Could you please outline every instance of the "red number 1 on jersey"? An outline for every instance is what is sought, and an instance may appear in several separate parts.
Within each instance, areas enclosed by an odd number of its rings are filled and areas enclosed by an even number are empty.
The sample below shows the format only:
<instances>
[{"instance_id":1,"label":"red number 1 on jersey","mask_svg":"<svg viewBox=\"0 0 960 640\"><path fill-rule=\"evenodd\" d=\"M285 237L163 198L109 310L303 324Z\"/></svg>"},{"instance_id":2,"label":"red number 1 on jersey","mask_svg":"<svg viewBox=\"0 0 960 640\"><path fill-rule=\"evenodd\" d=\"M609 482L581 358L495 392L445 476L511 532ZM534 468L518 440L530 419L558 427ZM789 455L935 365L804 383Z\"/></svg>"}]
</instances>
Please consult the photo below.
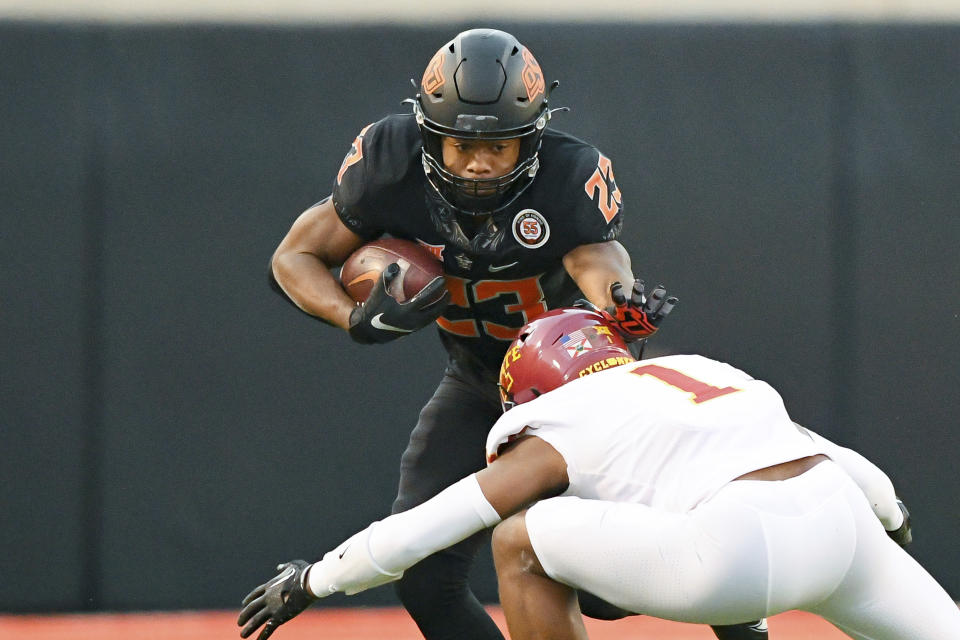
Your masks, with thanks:
<instances>
[{"instance_id":1,"label":"red number 1 on jersey","mask_svg":"<svg viewBox=\"0 0 960 640\"><path fill-rule=\"evenodd\" d=\"M650 375L676 388L693 395L692 401L698 404L725 395L741 391L741 389L730 387L719 388L688 376L676 370L653 364L646 364L631 370L631 373L638 375Z\"/></svg>"}]
</instances>

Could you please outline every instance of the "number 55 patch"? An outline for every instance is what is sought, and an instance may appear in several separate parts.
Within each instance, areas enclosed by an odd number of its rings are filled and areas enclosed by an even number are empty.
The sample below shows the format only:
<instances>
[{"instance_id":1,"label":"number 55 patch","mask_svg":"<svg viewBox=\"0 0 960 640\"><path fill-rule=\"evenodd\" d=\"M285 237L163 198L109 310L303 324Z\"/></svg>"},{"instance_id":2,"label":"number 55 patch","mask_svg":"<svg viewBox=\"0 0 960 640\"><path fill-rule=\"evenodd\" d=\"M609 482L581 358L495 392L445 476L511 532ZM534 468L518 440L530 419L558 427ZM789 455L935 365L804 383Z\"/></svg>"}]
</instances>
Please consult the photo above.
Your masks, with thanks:
<instances>
[{"instance_id":1,"label":"number 55 patch","mask_svg":"<svg viewBox=\"0 0 960 640\"><path fill-rule=\"evenodd\" d=\"M545 218L540 213L533 209L524 209L515 216L512 227L514 237L525 248L535 249L544 245L549 238L550 232L549 226Z\"/></svg>"}]
</instances>

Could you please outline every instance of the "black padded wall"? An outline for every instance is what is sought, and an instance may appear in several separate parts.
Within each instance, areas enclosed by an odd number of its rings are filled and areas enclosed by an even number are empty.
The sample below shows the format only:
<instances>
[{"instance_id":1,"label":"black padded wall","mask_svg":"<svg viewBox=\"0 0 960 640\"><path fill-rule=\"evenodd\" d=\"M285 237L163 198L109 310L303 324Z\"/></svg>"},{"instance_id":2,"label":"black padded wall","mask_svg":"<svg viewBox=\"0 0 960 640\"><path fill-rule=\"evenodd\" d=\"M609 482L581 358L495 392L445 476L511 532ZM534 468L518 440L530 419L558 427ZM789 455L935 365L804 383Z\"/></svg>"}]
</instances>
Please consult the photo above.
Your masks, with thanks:
<instances>
[{"instance_id":1,"label":"black padded wall","mask_svg":"<svg viewBox=\"0 0 960 640\"><path fill-rule=\"evenodd\" d=\"M280 559L315 556L390 508L405 438L443 369L443 354L431 329L384 347L355 346L345 335L297 313L267 289L266 261L297 214L326 194L344 153L361 127L400 106L434 50L465 25L400 27L107 26L0 23L0 198L2 369L0 428L4 437L2 555L0 592L0 610L229 608ZM870 456L891 474L916 516L915 556L957 597L960 553L951 541L960 506L953 488L960 353L960 268L957 261L960 139L960 27L928 25L627 25L495 24L514 32L535 51L548 77L563 81L552 103L572 107L552 123L596 144L611 158L626 206L625 236L637 274L666 283L682 302L650 349L654 352L697 351L731 362L777 385L797 420ZM390 588L327 604L394 604ZM490 568L483 563L476 573L481 598L496 599Z\"/></svg>"}]
</instances>

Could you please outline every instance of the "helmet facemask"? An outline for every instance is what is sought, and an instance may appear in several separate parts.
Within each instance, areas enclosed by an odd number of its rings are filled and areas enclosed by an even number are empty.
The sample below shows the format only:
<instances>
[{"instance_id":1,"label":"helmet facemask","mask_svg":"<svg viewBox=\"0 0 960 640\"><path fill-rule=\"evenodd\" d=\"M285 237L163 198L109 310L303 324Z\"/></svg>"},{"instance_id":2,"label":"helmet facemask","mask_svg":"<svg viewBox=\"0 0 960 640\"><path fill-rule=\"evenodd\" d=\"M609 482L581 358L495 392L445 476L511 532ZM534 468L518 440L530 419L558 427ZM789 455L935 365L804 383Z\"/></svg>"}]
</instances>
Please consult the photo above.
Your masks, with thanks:
<instances>
[{"instance_id":1,"label":"helmet facemask","mask_svg":"<svg viewBox=\"0 0 960 640\"><path fill-rule=\"evenodd\" d=\"M461 130L455 135L440 132L425 122L421 124L421 132L424 142L422 159L425 173L430 184L447 204L461 212L472 215L481 215L495 212L511 204L532 182L539 168L538 156L543 130L549 117L548 111L538 121L539 128L519 136L492 134L466 137ZM517 162L513 169L505 175L492 178L467 178L459 176L448 170L443 163L442 140L446 136L460 139L479 140L505 140L515 138L520 138L520 148ZM419 122L422 112L417 104L414 109Z\"/></svg>"}]
</instances>

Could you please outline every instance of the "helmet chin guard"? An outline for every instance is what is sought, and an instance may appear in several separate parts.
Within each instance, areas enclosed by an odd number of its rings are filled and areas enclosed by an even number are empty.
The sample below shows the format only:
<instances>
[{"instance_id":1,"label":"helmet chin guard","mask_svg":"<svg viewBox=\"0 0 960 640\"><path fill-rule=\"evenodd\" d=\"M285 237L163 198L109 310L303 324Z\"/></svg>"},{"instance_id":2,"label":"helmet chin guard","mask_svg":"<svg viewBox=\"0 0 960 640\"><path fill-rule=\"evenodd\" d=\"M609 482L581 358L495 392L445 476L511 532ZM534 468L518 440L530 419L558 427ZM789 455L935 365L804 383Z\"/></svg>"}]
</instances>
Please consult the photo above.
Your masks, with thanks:
<instances>
[{"instance_id":1,"label":"helmet chin guard","mask_svg":"<svg viewBox=\"0 0 960 640\"><path fill-rule=\"evenodd\" d=\"M423 139L423 166L428 182L451 208L470 215L484 215L503 209L514 201L532 183L539 167L538 153L543 132L551 116L547 103L548 94L557 84L546 87L542 70L530 51L509 33L491 29L473 29L459 34L438 50L429 63L412 102L414 115ZM459 176L444 168L441 143L444 137L484 140L520 139L520 147L517 165L508 174L494 178L473 179Z\"/></svg>"},{"instance_id":2,"label":"helmet chin guard","mask_svg":"<svg viewBox=\"0 0 960 640\"><path fill-rule=\"evenodd\" d=\"M535 398L575 379L635 360L628 347L616 330L611 327L599 312L584 308L562 308L545 313L523 327L505 355L500 371L499 386L504 411Z\"/></svg>"}]
</instances>

